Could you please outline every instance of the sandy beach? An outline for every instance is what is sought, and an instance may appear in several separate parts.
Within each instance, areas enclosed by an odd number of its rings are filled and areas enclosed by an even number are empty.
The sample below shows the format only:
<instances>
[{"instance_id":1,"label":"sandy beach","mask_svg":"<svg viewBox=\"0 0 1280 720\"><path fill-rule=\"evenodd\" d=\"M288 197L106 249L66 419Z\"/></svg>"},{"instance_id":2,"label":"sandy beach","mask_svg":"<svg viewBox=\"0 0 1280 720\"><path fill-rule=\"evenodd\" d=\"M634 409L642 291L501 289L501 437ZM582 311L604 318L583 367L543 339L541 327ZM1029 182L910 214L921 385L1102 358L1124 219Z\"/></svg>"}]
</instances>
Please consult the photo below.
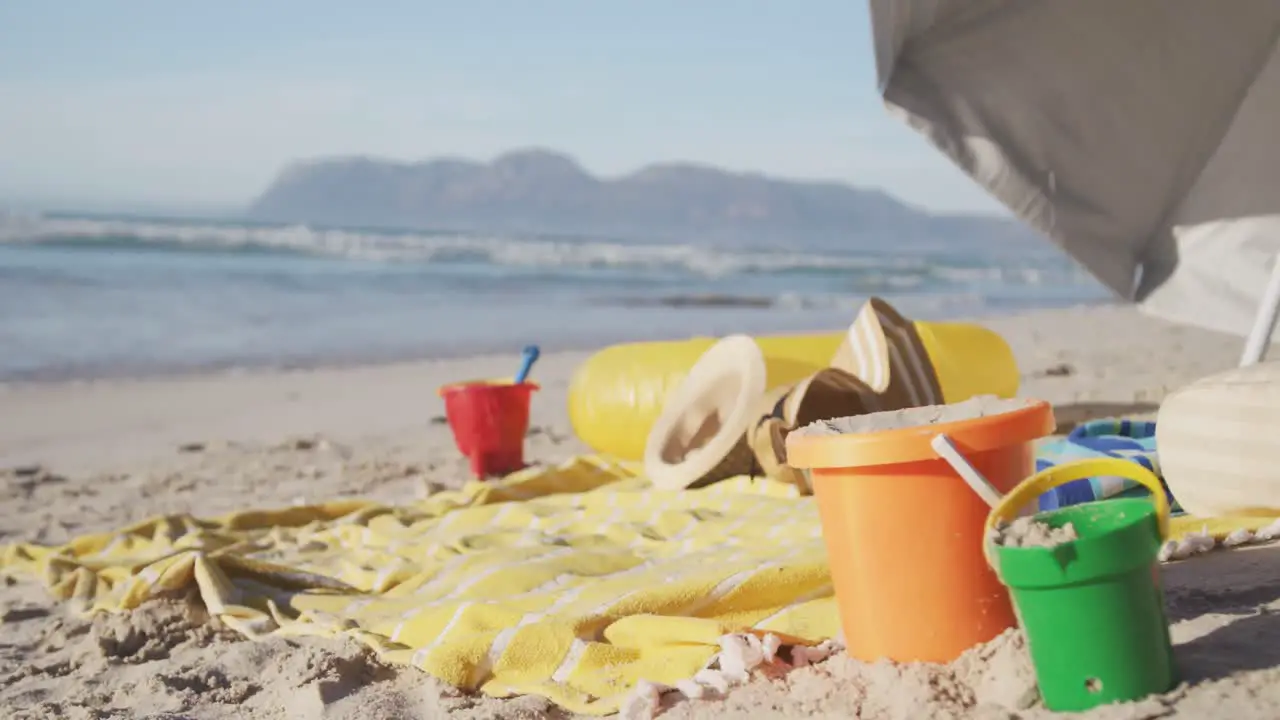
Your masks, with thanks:
<instances>
[{"instance_id":1,"label":"sandy beach","mask_svg":"<svg viewBox=\"0 0 1280 720\"><path fill-rule=\"evenodd\" d=\"M518 363L514 356L313 370L244 372L180 378L0 385L0 545L18 542L58 543L160 514L216 515L249 507L285 506L346 497L405 504L464 481L467 467L454 448L435 389L446 382L511 373ZM559 712L542 698L491 699L461 695L412 668L391 667L353 641L289 637L250 642L205 616L202 608L180 599L156 601L127 616L73 617L32 578L13 577L0 586L0 716L15 718L552 718ZM1280 547L1266 546L1208 554L1164 567L1176 655L1187 683L1165 696L1093 711L1090 718L1280 718ZM1052 401L1061 425L1092 417L1152 415L1165 394L1194 379L1235 365L1242 340L1159 322L1126 307L1105 306L1038 312L984 320L1008 339L1023 371L1022 394ZM1027 702L1035 696L1020 638L1013 636L976 650L949 667L865 665L840 657L788 672L766 672L721 698L690 700L667 697L664 717L1040 718L1053 715ZM572 369L588 354L546 352L534 371L542 388L534 402L526 456L540 462L558 461L585 450L574 438L564 408Z\"/></svg>"}]
</instances>

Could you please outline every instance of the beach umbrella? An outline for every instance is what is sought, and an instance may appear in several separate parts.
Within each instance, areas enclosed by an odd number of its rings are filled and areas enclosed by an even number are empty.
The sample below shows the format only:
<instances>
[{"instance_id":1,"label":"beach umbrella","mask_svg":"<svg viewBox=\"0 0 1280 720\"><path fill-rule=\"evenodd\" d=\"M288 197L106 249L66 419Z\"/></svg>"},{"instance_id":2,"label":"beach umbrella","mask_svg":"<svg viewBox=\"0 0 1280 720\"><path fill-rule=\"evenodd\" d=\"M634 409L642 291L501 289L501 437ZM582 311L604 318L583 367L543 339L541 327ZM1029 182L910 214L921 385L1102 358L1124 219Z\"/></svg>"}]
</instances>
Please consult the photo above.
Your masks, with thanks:
<instances>
[{"instance_id":1,"label":"beach umbrella","mask_svg":"<svg viewBox=\"0 0 1280 720\"><path fill-rule=\"evenodd\" d=\"M1250 337L1243 362L1257 361L1267 343L1280 301L1280 268L1274 272L1280 237L1280 3L1275 0L869 0L880 89L889 110L929 140L1021 219L1048 236L1120 297L1159 317Z\"/></svg>"}]
</instances>

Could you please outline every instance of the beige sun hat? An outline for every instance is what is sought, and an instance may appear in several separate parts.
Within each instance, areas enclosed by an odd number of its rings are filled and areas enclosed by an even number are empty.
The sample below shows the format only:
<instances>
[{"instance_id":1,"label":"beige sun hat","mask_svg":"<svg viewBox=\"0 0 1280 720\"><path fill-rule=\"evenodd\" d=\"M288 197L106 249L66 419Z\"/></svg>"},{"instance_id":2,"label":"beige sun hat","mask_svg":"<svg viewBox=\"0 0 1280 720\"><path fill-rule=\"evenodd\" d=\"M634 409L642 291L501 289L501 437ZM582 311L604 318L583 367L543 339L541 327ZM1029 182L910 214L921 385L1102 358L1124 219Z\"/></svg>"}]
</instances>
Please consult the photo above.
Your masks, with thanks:
<instances>
[{"instance_id":1,"label":"beige sun hat","mask_svg":"<svg viewBox=\"0 0 1280 720\"><path fill-rule=\"evenodd\" d=\"M754 339L743 334L724 337L705 352L666 400L662 412L650 430L644 452L644 470L654 485L661 489L679 489L702 486L727 478L752 472L755 461L744 437L754 418L752 414L756 404L766 391L766 365L762 351Z\"/></svg>"}]
</instances>

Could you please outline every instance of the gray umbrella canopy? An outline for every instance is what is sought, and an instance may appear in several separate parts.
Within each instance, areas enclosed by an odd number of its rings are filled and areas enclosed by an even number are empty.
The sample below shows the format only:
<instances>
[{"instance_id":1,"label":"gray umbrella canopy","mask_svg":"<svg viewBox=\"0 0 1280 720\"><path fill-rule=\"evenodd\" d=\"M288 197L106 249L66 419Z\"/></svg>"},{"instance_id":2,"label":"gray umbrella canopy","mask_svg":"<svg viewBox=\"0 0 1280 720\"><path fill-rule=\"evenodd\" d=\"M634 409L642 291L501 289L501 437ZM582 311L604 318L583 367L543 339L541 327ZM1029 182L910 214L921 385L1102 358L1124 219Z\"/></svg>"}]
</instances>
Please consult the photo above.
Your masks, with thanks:
<instances>
[{"instance_id":1,"label":"gray umbrella canopy","mask_svg":"<svg viewBox=\"0 0 1280 720\"><path fill-rule=\"evenodd\" d=\"M1120 296L1168 319L1240 334L1247 333L1260 306L1280 242L1280 0L870 0L880 87L889 110L917 130L1022 219L1047 235Z\"/></svg>"}]
</instances>

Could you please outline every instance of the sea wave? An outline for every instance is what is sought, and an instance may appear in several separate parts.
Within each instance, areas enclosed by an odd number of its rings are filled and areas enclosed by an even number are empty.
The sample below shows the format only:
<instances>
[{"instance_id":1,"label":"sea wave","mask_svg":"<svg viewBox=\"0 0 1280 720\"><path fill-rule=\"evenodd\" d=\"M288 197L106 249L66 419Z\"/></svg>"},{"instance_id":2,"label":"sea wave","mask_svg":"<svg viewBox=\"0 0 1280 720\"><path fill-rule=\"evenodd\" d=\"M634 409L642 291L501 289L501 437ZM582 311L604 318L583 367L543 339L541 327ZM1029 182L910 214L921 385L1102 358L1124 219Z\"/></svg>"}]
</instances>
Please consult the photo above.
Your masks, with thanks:
<instances>
[{"instance_id":1,"label":"sea wave","mask_svg":"<svg viewBox=\"0 0 1280 720\"><path fill-rule=\"evenodd\" d=\"M660 308L678 310L721 309L855 312L865 301L865 296L854 294L785 292L775 295L717 293L680 293L639 297L597 297L599 304L630 308ZM988 305L988 298L979 293L958 292L896 295L894 301L917 312L933 314L944 311L981 312Z\"/></svg>"},{"instance_id":2,"label":"sea wave","mask_svg":"<svg viewBox=\"0 0 1280 720\"><path fill-rule=\"evenodd\" d=\"M1054 282L1073 281L1064 274L1088 279L1055 257L1021 259L1013 265L998 258L957 262L895 248L893 253L882 252L842 255L779 251L751 251L714 249L685 244L641 244L609 241L503 237L449 233L370 231L312 228L304 225L272 226L214 222L0 215L0 243L35 244L72 249L152 249L182 252L287 253L376 262L409 262L439 264L467 263L529 268L582 269L681 272L707 278L747 274L850 273L862 277L866 282L883 284L886 290L904 290L934 281L1039 284L1047 271L1057 276Z\"/></svg>"}]
</instances>

